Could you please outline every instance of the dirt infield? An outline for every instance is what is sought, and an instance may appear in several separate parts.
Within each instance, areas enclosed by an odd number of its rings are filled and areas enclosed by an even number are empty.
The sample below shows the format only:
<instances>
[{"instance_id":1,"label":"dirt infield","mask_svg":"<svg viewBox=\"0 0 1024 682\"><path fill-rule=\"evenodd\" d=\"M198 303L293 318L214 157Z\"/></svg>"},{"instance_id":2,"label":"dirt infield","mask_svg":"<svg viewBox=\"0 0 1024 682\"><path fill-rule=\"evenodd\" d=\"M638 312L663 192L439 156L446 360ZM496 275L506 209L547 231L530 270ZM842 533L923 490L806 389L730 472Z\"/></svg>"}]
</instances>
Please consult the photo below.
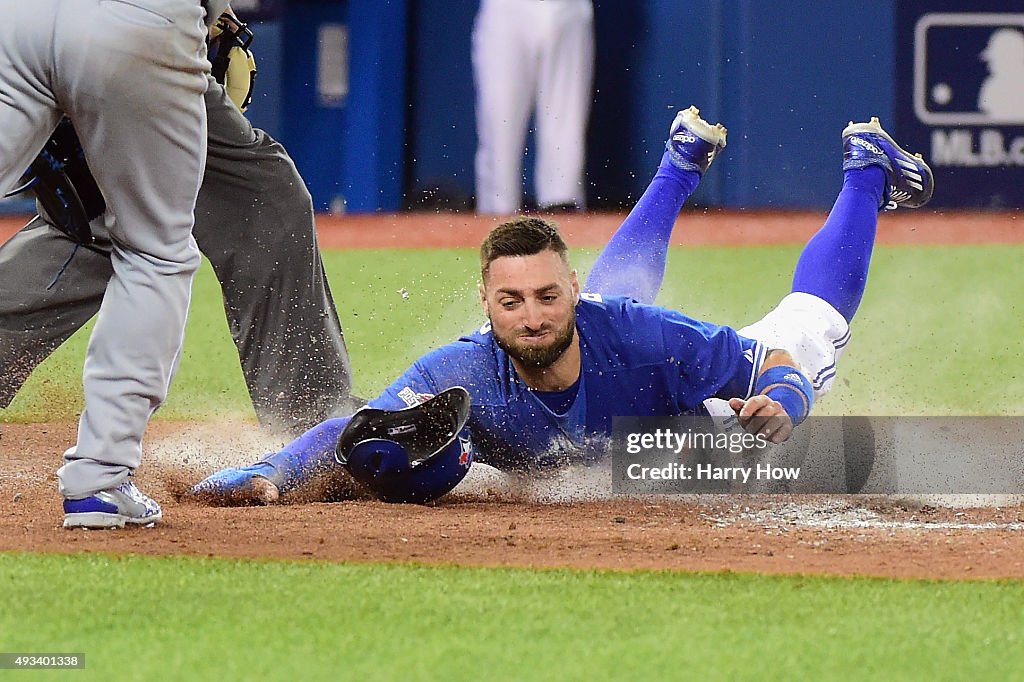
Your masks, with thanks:
<instances>
[{"instance_id":1,"label":"dirt infield","mask_svg":"<svg viewBox=\"0 0 1024 682\"><path fill-rule=\"evenodd\" d=\"M158 422L151 425L145 462L139 474L141 484L164 504L166 521L155 528L108 532L63 530L54 474L62 451L74 440L75 424L0 424L0 549L69 552L93 551L338 561L405 561L461 565L739 571L940 578L1024 578L1024 507L938 508L919 501L854 498L713 497L636 500L620 498L551 503L489 498L449 501L432 506L387 505L368 501L239 509L212 509L176 499L177 492L219 466L251 460L256 448L240 446L234 462L212 462L203 450L208 444L181 435L196 426ZM330 248L413 248L474 246L498 220L459 214L319 217L320 244ZM695 245L802 243L822 224L822 212L765 213L716 211L684 213L673 243ZM885 244L1024 243L1024 223L1016 212L946 214L915 212L882 216L878 240ZM558 216L568 242L575 246L601 246L624 218L618 214ZM24 217L0 218L0 242L24 224ZM198 427L215 433L217 424Z\"/></svg>"},{"instance_id":2,"label":"dirt infield","mask_svg":"<svg viewBox=\"0 0 1024 682\"><path fill-rule=\"evenodd\" d=\"M319 241L324 248L439 248L476 247L487 232L501 220L496 217L451 213L406 213L335 216L322 214L317 218ZM673 245L705 246L761 245L803 243L821 226L825 214L820 211L741 211L709 210L682 213L673 235ZM879 225L878 242L882 244L945 244L1024 243L1024 219L1019 212L897 212L882 214ZM554 216L570 245L577 247L599 247L604 245L625 216L616 212ZM0 217L0 243L4 242L28 220L23 216Z\"/></svg>"},{"instance_id":3,"label":"dirt infield","mask_svg":"<svg viewBox=\"0 0 1024 682\"><path fill-rule=\"evenodd\" d=\"M0 551L111 552L338 561L395 561L458 565L630 569L707 570L962 579L1024 577L1024 508L942 509L915 503L843 498L756 498L706 496L691 501L667 498L654 501L619 499L548 504L488 500L444 502L433 506L393 505L365 501L247 508L208 508L174 499L184 476L192 482L199 473L169 470L166 458L149 456L139 473L140 484L164 504L166 521L156 527L113 531L66 531L60 528L60 502L53 473L60 462L60 453L74 438L75 424L1 425L0 449L4 463L0 477ZM188 425L157 422L151 429L149 449L168 450Z\"/></svg>"},{"instance_id":4,"label":"dirt infield","mask_svg":"<svg viewBox=\"0 0 1024 682\"><path fill-rule=\"evenodd\" d=\"M451 214L401 214L372 216L318 216L318 231L322 245L331 248L384 248L477 247L490 229L503 220L497 217ZM672 245L714 246L802 244L821 227L825 214L817 211L774 211L770 212L711 210L681 213L672 236ZM1024 219L1017 213L951 213L895 212L880 216L878 239L880 244L939 244L1024 243ZM553 216L571 247L602 247L625 218L625 214L608 213Z\"/></svg>"}]
</instances>

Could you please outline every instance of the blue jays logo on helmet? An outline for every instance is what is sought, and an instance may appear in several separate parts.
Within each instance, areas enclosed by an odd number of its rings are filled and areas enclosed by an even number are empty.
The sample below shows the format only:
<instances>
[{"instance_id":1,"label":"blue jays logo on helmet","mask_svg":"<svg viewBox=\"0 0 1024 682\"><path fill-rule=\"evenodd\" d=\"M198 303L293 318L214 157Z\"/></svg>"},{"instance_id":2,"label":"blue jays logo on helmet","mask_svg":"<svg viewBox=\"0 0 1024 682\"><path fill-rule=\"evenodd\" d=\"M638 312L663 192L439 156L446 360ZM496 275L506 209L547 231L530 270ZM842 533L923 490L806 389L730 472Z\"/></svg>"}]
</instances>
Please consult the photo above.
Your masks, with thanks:
<instances>
[{"instance_id":1,"label":"blue jays logo on helmet","mask_svg":"<svg viewBox=\"0 0 1024 682\"><path fill-rule=\"evenodd\" d=\"M460 449L459 464L467 468L467 470L472 461L473 448L471 440L468 433L464 434L460 433L459 438Z\"/></svg>"}]
</instances>

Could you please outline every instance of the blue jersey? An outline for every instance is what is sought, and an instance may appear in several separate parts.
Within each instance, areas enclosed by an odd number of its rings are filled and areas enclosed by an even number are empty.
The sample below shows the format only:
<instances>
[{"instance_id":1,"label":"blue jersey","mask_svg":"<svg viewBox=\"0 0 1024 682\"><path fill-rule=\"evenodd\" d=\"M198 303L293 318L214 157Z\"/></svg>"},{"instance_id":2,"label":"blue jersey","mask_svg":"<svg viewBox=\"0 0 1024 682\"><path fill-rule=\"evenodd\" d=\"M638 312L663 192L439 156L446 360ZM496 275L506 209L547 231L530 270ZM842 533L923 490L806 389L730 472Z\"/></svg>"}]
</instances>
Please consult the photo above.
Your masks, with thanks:
<instances>
[{"instance_id":1,"label":"blue jersey","mask_svg":"<svg viewBox=\"0 0 1024 682\"><path fill-rule=\"evenodd\" d=\"M464 386L471 395L471 415L468 424L480 461L502 469L520 469L564 462L566 458L592 451L611 436L613 416L663 416L706 414L702 404L708 398L750 397L766 350L756 341L739 336L732 328L700 322L673 310L639 303L628 298L584 294L576 308L576 326L580 341L581 373L577 395L564 414L554 413L519 377L508 355L496 343L488 325L422 357L370 404L377 408L392 410L413 406L451 386Z\"/></svg>"}]
</instances>

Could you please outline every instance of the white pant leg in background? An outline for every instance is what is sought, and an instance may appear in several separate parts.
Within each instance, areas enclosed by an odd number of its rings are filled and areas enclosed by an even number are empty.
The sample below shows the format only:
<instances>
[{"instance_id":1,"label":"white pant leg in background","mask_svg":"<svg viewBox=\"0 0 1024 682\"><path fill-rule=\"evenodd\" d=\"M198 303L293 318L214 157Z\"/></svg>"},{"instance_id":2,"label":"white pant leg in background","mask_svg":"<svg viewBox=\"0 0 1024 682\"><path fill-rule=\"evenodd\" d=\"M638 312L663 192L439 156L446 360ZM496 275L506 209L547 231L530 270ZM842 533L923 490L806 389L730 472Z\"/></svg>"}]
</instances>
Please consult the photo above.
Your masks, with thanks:
<instances>
[{"instance_id":1,"label":"white pant leg in background","mask_svg":"<svg viewBox=\"0 0 1024 682\"><path fill-rule=\"evenodd\" d=\"M523 186L522 167L528 123L536 107L537 135L537 198L541 205L575 202L584 205L583 173L586 125L591 97L593 65L593 10L590 0L483 0L474 24L472 45L478 142L475 163L477 212L501 215L520 209Z\"/></svg>"},{"instance_id":2,"label":"white pant leg in background","mask_svg":"<svg viewBox=\"0 0 1024 682\"><path fill-rule=\"evenodd\" d=\"M570 204L584 209L586 201L585 182L586 136L593 90L594 38L593 8L589 0L560 0L544 3L549 15L548 35L541 48L536 106L537 150L535 181L537 201L541 207Z\"/></svg>"},{"instance_id":3,"label":"white pant leg in background","mask_svg":"<svg viewBox=\"0 0 1024 682\"><path fill-rule=\"evenodd\" d=\"M480 214L509 214L520 209L523 187L522 167L527 129L536 94L538 36L536 32L536 0L482 0L474 25L472 37L472 58L475 88L475 109L478 141L475 159L476 208Z\"/></svg>"},{"instance_id":4,"label":"white pant leg in background","mask_svg":"<svg viewBox=\"0 0 1024 682\"><path fill-rule=\"evenodd\" d=\"M113 271L88 347L83 378L85 402L76 446L68 450L59 475L62 494L73 498L118 485L140 464L143 433L152 413L164 399L180 353L193 276L201 260L191 233L195 201L203 172L206 149L204 94L206 77L204 12L198 0L49 0L27 3L20 0L0 0L1 81L5 92L11 84L28 83L33 96L0 102L0 144L3 181L21 171L8 168L7 147L15 131L28 137L9 158L20 167L33 157L63 110L74 122L93 172L113 217L108 226L113 243ZM12 129L7 122L40 119L44 129L40 135L25 122Z\"/></svg>"}]
</instances>

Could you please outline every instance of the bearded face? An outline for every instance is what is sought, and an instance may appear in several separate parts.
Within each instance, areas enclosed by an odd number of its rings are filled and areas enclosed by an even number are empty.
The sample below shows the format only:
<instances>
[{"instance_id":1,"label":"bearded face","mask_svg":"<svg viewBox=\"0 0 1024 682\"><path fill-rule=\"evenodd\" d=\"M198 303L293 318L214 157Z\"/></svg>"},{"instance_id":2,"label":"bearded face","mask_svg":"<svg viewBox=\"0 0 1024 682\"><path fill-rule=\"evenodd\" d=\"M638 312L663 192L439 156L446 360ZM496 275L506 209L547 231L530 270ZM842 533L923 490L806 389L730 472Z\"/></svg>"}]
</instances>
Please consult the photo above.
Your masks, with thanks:
<instances>
[{"instance_id":1,"label":"bearded face","mask_svg":"<svg viewBox=\"0 0 1024 682\"><path fill-rule=\"evenodd\" d=\"M575 274L558 254L552 251L543 251L534 255L497 258L491 263L481 290L481 297L490 322L496 343L516 361L527 367L544 369L550 366L563 356L574 340L576 319L575 311L579 290Z\"/></svg>"},{"instance_id":2,"label":"bearded face","mask_svg":"<svg viewBox=\"0 0 1024 682\"><path fill-rule=\"evenodd\" d=\"M573 307L568 318L560 328L554 327L555 323L544 323L540 329L532 329L522 324L510 330L500 332L491 318L492 330L496 343L511 357L528 366L541 369L551 366L571 345L575 332L575 310Z\"/></svg>"}]
</instances>

